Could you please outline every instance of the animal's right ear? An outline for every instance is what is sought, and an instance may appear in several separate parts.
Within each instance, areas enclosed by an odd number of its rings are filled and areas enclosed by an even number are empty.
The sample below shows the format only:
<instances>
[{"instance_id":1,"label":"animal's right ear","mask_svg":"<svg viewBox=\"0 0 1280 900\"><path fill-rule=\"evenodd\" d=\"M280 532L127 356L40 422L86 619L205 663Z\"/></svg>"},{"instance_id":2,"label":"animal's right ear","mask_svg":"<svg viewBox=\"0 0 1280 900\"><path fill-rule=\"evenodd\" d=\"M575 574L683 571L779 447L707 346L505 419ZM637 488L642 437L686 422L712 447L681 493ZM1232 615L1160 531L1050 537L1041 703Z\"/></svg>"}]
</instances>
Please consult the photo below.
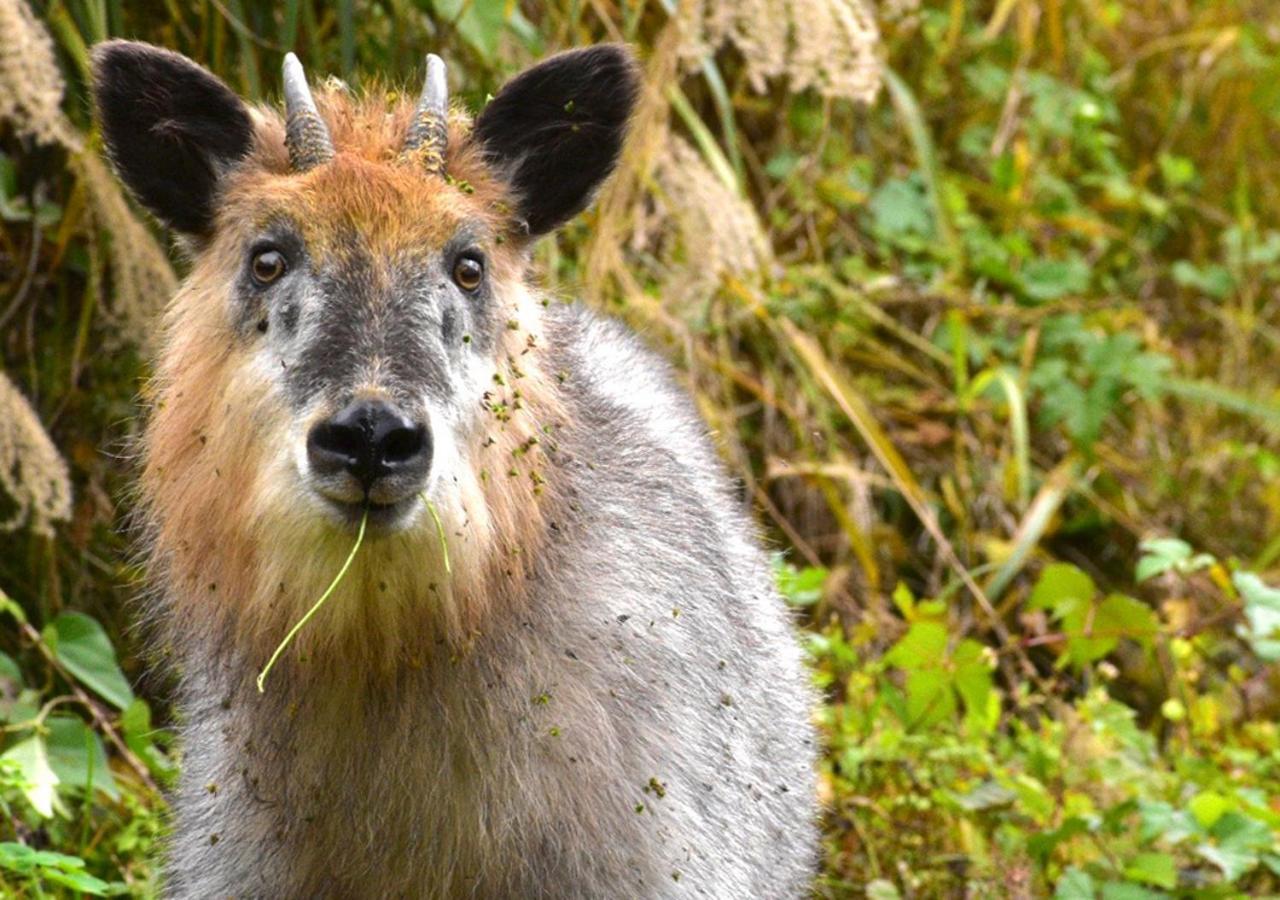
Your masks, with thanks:
<instances>
[{"instance_id":1,"label":"animal's right ear","mask_svg":"<svg viewBox=\"0 0 1280 900\"><path fill-rule=\"evenodd\" d=\"M116 40L95 45L92 56L94 106L109 155L122 181L145 207L174 229L196 237L208 236L213 224L215 199L221 178L250 151L253 141L253 125L247 107L227 85L187 57L146 43Z\"/></svg>"}]
</instances>

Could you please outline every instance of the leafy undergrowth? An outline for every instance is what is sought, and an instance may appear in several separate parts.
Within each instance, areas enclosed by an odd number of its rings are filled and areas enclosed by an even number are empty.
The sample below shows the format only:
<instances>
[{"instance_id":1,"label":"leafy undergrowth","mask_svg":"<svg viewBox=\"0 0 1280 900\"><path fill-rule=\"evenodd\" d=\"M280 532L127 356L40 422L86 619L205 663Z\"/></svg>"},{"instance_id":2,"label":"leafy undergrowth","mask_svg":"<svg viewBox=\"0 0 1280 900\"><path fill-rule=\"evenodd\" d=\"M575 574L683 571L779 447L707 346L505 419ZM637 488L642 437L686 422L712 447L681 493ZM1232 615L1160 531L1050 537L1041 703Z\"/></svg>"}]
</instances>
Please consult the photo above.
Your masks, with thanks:
<instances>
[{"instance_id":1,"label":"leafy undergrowth","mask_svg":"<svg viewBox=\"0 0 1280 900\"><path fill-rule=\"evenodd\" d=\"M901 586L892 599L901 617L901 635L883 655L870 652L878 636L833 625L808 637L819 681L834 699L821 716L831 752L823 768L830 875L823 880L824 897L863 891L875 898L919 896L1127 898L1263 896L1280 890L1280 728L1270 717L1249 715L1250 687L1280 655L1280 644L1270 638L1280 620L1280 593L1243 570L1230 575L1220 563L1176 540L1149 541L1137 572L1139 580L1162 580L1160 612L1125 594L1102 594L1087 573L1062 562L1045 568L1030 594L1024 654L1002 661L1020 673L1013 692L997 688L998 650L955 632L947 603L917 600ZM1216 604L1240 624L1231 636L1188 632L1187 578L1196 578ZM1159 670L1165 699L1156 716L1145 719L1123 698L1132 693L1121 667ZM821 602L825 570L782 568L782 585L790 601L801 608ZM1055 675L1050 680L1022 666L1051 658Z\"/></svg>"}]
</instances>

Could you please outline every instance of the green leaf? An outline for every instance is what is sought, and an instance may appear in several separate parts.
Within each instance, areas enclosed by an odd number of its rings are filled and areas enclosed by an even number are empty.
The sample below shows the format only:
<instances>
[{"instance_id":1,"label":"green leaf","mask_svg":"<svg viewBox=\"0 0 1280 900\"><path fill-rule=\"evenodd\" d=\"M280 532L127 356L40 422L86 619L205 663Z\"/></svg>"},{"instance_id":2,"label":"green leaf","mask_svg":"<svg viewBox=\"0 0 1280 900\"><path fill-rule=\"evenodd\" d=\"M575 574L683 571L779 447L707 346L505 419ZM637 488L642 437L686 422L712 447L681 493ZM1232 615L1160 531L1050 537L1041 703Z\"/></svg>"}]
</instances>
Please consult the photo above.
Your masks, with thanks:
<instances>
[{"instance_id":1,"label":"green leaf","mask_svg":"<svg viewBox=\"0 0 1280 900\"><path fill-rule=\"evenodd\" d=\"M908 724L918 727L931 725L949 718L955 714L956 702L947 672L941 668L908 670L906 682Z\"/></svg>"},{"instance_id":2,"label":"green leaf","mask_svg":"<svg viewBox=\"0 0 1280 900\"><path fill-rule=\"evenodd\" d=\"M993 683L994 658L980 642L965 638L957 647L952 658L954 669L954 687L964 703L967 720L984 733L991 733L998 725L1000 712L999 699L995 694Z\"/></svg>"},{"instance_id":3,"label":"green leaf","mask_svg":"<svg viewBox=\"0 0 1280 900\"><path fill-rule=\"evenodd\" d=\"M1024 293L1031 299L1039 301L1047 301L1056 300L1068 295L1078 295L1087 291L1090 283L1090 270L1085 260L1078 258L1071 258L1066 260L1033 260L1024 266L1021 273L1021 279Z\"/></svg>"},{"instance_id":4,"label":"green leaf","mask_svg":"<svg viewBox=\"0 0 1280 900\"><path fill-rule=\"evenodd\" d=\"M1166 889L1174 889L1177 885L1177 869L1174 857L1166 853L1142 853L1134 857L1125 868L1124 873L1130 879Z\"/></svg>"},{"instance_id":5,"label":"green leaf","mask_svg":"<svg viewBox=\"0 0 1280 900\"><path fill-rule=\"evenodd\" d=\"M23 685L23 680L21 671L12 657L5 653L0 652L0 681L7 681L19 688Z\"/></svg>"},{"instance_id":6,"label":"green leaf","mask_svg":"<svg viewBox=\"0 0 1280 900\"><path fill-rule=\"evenodd\" d=\"M84 614L70 613L58 617L45 629L44 636L59 662L79 680L106 700L122 710L133 701L134 695L128 682L117 664L115 653L105 632L96 620Z\"/></svg>"},{"instance_id":7,"label":"green leaf","mask_svg":"<svg viewBox=\"0 0 1280 900\"><path fill-rule=\"evenodd\" d=\"M867 900L900 900L901 894L893 883L885 879L876 879L866 884L865 893Z\"/></svg>"},{"instance_id":8,"label":"green leaf","mask_svg":"<svg viewBox=\"0 0 1280 900\"><path fill-rule=\"evenodd\" d=\"M1225 797L1215 791L1203 791L1195 796L1188 804L1188 808L1199 825L1205 829L1209 829L1226 813L1232 808L1231 802Z\"/></svg>"},{"instance_id":9,"label":"green leaf","mask_svg":"<svg viewBox=\"0 0 1280 900\"><path fill-rule=\"evenodd\" d=\"M1233 577L1233 581L1243 600L1247 629L1241 628L1255 653L1266 662L1280 661L1280 620L1280 590L1267 585L1255 574L1245 571L1237 571Z\"/></svg>"},{"instance_id":10,"label":"green leaf","mask_svg":"<svg viewBox=\"0 0 1280 900\"><path fill-rule=\"evenodd\" d=\"M157 743L157 737L163 742L168 735L166 731L153 728L150 708L143 699L137 698L123 713L120 720L120 726L126 745L145 762L153 775L167 782L177 776L177 766Z\"/></svg>"},{"instance_id":11,"label":"green leaf","mask_svg":"<svg viewBox=\"0 0 1280 900\"><path fill-rule=\"evenodd\" d=\"M35 811L43 818L52 818L55 809L62 807L55 791L59 781L58 777L50 766L46 744L42 736L34 735L9 748L0 758L16 763L20 777L23 781L22 792Z\"/></svg>"},{"instance_id":12,"label":"green leaf","mask_svg":"<svg viewBox=\"0 0 1280 900\"><path fill-rule=\"evenodd\" d=\"M1230 883L1235 881L1259 864L1260 858L1257 853L1242 847L1204 843L1196 847L1196 853L1220 869L1225 880Z\"/></svg>"},{"instance_id":13,"label":"green leaf","mask_svg":"<svg viewBox=\"0 0 1280 900\"><path fill-rule=\"evenodd\" d=\"M799 570L787 563L783 563L777 568L776 579L779 590L790 605L800 607L813 606L821 600L824 586L828 573L828 569L817 567L809 567Z\"/></svg>"},{"instance_id":14,"label":"green leaf","mask_svg":"<svg viewBox=\"0 0 1280 900\"><path fill-rule=\"evenodd\" d=\"M1270 828L1264 823L1235 811L1229 811L1221 815L1210 830L1214 844L1205 843L1195 848L1199 854L1221 869L1226 880L1233 882L1258 865L1263 853L1274 849L1275 839Z\"/></svg>"},{"instance_id":15,"label":"green leaf","mask_svg":"<svg viewBox=\"0 0 1280 900\"><path fill-rule=\"evenodd\" d=\"M48 729L47 744L50 766L57 775L62 789L74 787L83 790L89 787L92 778L92 787L112 799L119 799L119 789L109 768L107 758L100 738L81 720L73 716L50 716L45 723Z\"/></svg>"},{"instance_id":16,"label":"green leaf","mask_svg":"<svg viewBox=\"0 0 1280 900\"><path fill-rule=\"evenodd\" d=\"M1136 641L1150 641L1159 631L1159 620L1152 609L1134 598L1121 594L1111 594L1105 598L1099 606L1095 621L1095 630L1116 635Z\"/></svg>"},{"instance_id":17,"label":"green leaf","mask_svg":"<svg viewBox=\"0 0 1280 900\"><path fill-rule=\"evenodd\" d=\"M1126 882L1107 882L1102 887L1101 894L1102 900L1153 900L1166 896L1159 892L1153 891L1140 885Z\"/></svg>"},{"instance_id":18,"label":"green leaf","mask_svg":"<svg viewBox=\"0 0 1280 900\"><path fill-rule=\"evenodd\" d=\"M992 780L987 780L978 785L967 793L956 798L956 802L965 809L972 811L977 811L1007 806L1017 799L1017 793Z\"/></svg>"},{"instance_id":19,"label":"green leaf","mask_svg":"<svg viewBox=\"0 0 1280 900\"><path fill-rule=\"evenodd\" d=\"M43 871L41 875L43 880L81 892L96 896L107 896L111 889L111 885L94 876L82 871L67 871L56 869Z\"/></svg>"},{"instance_id":20,"label":"green leaf","mask_svg":"<svg viewBox=\"0 0 1280 900\"><path fill-rule=\"evenodd\" d=\"M1096 900L1096 889L1094 881L1088 873L1078 867L1070 867L1064 871L1055 888L1054 900Z\"/></svg>"},{"instance_id":21,"label":"green leaf","mask_svg":"<svg viewBox=\"0 0 1280 900\"><path fill-rule=\"evenodd\" d=\"M1044 569L1031 594L1028 604L1029 609L1045 609L1053 611L1057 617L1062 618L1070 611L1082 608L1091 602L1096 592L1093 580L1076 566L1065 563L1054 563Z\"/></svg>"},{"instance_id":22,"label":"green leaf","mask_svg":"<svg viewBox=\"0 0 1280 900\"><path fill-rule=\"evenodd\" d=\"M499 43L509 17L515 10L515 5L505 0L434 0L435 13L442 19L454 23L458 33L476 50L487 63L494 63L499 47Z\"/></svg>"},{"instance_id":23,"label":"green leaf","mask_svg":"<svg viewBox=\"0 0 1280 900\"><path fill-rule=\"evenodd\" d=\"M0 842L0 868L33 878L96 896L105 896L109 893L117 893L112 888L122 889L123 885L111 885L83 871L86 862L78 857L50 851L37 851L30 847L16 842Z\"/></svg>"},{"instance_id":24,"label":"green leaf","mask_svg":"<svg viewBox=\"0 0 1280 900\"><path fill-rule=\"evenodd\" d=\"M1189 812L1184 810L1175 810L1171 804L1163 801L1152 801L1140 798L1137 800L1141 825L1140 835L1143 841L1148 842L1158 839L1175 844L1198 832L1198 826Z\"/></svg>"},{"instance_id":25,"label":"green leaf","mask_svg":"<svg viewBox=\"0 0 1280 900\"><path fill-rule=\"evenodd\" d=\"M944 661L948 638L945 626L937 621L921 620L913 623L906 634L891 648L884 658L887 663L908 670L914 670L929 666L939 666Z\"/></svg>"},{"instance_id":26,"label":"green leaf","mask_svg":"<svg viewBox=\"0 0 1280 900\"><path fill-rule=\"evenodd\" d=\"M907 179L889 179L874 193L868 205L874 230L885 238L900 238L908 236L931 237L934 233L933 217L923 182L917 175Z\"/></svg>"}]
</instances>

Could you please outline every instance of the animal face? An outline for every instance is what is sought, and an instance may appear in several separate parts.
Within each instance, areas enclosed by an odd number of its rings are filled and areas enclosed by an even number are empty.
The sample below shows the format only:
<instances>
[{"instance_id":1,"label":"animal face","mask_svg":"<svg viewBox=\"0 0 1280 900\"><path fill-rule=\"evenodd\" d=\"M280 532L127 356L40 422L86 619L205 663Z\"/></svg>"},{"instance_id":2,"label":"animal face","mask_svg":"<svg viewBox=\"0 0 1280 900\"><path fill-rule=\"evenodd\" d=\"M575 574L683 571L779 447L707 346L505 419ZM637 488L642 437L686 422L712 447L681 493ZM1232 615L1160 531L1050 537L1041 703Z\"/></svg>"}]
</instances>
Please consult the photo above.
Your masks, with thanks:
<instances>
[{"instance_id":1,"label":"animal face","mask_svg":"<svg viewBox=\"0 0 1280 900\"><path fill-rule=\"evenodd\" d=\"M292 54L285 64L286 115L248 107L215 77L182 56L143 44L113 41L94 50L95 101L109 155L136 198L182 235L193 259L192 272L170 311L159 376L166 407L157 410L154 430L174 418L204 443L173 450L165 478L203 454L243 473L228 489L243 492L258 517L286 523L321 522L348 528L366 514L380 533L423 527L426 498L483 520L485 507L478 455L508 405L495 389L537 368L538 306L525 283L529 244L579 211L614 164L637 89L632 61L621 47L603 46L556 56L509 82L474 122L447 107L442 62L429 56L427 84L417 105L354 99L338 88L313 97ZM226 446L205 450L213 436Z\"/></svg>"},{"instance_id":2,"label":"animal face","mask_svg":"<svg viewBox=\"0 0 1280 900\"><path fill-rule=\"evenodd\" d=\"M406 527L421 517L423 498L464 480L468 448L486 420L485 398L507 353L506 323L530 302L521 280L522 260L505 242L504 223L453 184L357 159L338 159L279 185L279 177L245 179L228 194L215 238L215 256L235 264L224 302L226 335L256 378L276 427L266 441L276 489L301 511L354 523L368 510L371 523L384 530Z\"/></svg>"}]
</instances>

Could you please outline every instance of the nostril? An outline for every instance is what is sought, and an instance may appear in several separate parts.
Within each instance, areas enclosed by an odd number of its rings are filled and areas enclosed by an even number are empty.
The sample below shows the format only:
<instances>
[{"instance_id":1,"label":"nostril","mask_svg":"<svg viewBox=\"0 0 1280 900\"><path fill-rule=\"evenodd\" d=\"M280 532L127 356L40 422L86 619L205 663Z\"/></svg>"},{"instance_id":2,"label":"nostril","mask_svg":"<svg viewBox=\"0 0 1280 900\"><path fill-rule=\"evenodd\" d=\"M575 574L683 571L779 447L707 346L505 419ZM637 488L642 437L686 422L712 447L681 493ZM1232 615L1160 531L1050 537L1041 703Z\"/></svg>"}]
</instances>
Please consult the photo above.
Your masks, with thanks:
<instances>
[{"instance_id":1,"label":"nostril","mask_svg":"<svg viewBox=\"0 0 1280 900\"><path fill-rule=\"evenodd\" d=\"M378 401L358 401L344 409L335 416L313 427L308 435L307 450L311 468L321 476L333 476L345 472L358 480L367 494L381 478L399 474L402 478L425 475L430 466L431 451L429 430L423 425L414 423L389 404Z\"/></svg>"},{"instance_id":2,"label":"nostril","mask_svg":"<svg viewBox=\"0 0 1280 900\"><path fill-rule=\"evenodd\" d=\"M409 462L423 453L426 443L426 430L422 425L413 427L398 427L389 431L383 439L381 456L384 462L391 465Z\"/></svg>"},{"instance_id":3,"label":"nostril","mask_svg":"<svg viewBox=\"0 0 1280 900\"><path fill-rule=\"evenodd\" d=\"M365 455L367 443L363 429L327 422L313 428L308 441L308 449L314 456L315 451L341 462L354 461Z\"/></svg>"}]
</instances>

